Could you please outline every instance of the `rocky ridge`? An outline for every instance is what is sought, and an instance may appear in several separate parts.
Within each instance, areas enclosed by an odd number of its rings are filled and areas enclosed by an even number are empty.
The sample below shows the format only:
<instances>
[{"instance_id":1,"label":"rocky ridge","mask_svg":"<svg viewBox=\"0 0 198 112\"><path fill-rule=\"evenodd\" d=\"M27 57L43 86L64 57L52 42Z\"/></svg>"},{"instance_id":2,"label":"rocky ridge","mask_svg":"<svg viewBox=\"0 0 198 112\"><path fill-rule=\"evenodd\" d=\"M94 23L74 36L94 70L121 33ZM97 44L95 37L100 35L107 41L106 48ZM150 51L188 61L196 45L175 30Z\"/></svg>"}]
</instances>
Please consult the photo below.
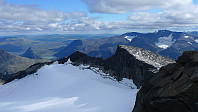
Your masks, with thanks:
<instances>
[{"instance_id":1,"label":"rocky ridge","mask_svg":"<svg viewBox=\"0 0 198 112\"><path fill-rule=\"evenodd\" d=\"M68 57L58 60L60 64L61 63L65 63L69 58L73 63L73 64L78 66L79 65L83 64L84 65L89 65L89 66L98 68L109 75L115 77L119 82L123 78L133 79L134 82L138 88L143 85L144 82L150 79L161 66L164 66L170 63L174 63L174 60L171 59L160 55L150 51L140 48L132 46L120 45L119 45L115 54L111 57L105 60L101 58L90 57L87 55L77 51Z\"/></svg>"},{"instance_id":2,"label":"rocky ridge","mask_svg":"<svg viewBox=\"0 0 198 112\"><path fill-rule=\"evenodd\" d=\"M58 61L59 64L63 64L69 60L70 59L71 60L73 65L78 66L82 65L89 66L88 69L95 68L97 68L106 74L108 74L113 77L117 80L120 81L124 78L132 79L135 85L139 88L143 85L144 82L148 80L155 74L159 67L167 65L169 63L174 63L175 61L171 59L152 52L144 49L132 46L120 45L119 45L115 54L111 57L105 60L99 57L100 58L91 57L78 51L77 51L68 57L63 58L59 60ZM49 62L47 63L40 63L33 65L27 69L23 71L17 73L12 76L6 83L11 81L17 78L22 78L30 74L32 74L36 72L42 66L51 64L54 62ZM143 56L143 58L137 58L137 53L142 54L138 56ZM149 60L149 62L153 61L155 63L147 63ZM146 55L150 56L150 58L146 58Z\"/></svg>"},{"instance_id":3,"label":"rocky ridge","mask_svg":"<svg viewBox=\"0 0 198 112\"><path fill-rule=\"evenodd\" d=\"M178 58L177 63L173 63L168 65L161 68L159 72L150 79L147 83L143 85L141 89L138 93L136 100L136 103L133 112L186 112L197 112L198 110L198 51L186 51Z\"/></svg>"}]
</instances>

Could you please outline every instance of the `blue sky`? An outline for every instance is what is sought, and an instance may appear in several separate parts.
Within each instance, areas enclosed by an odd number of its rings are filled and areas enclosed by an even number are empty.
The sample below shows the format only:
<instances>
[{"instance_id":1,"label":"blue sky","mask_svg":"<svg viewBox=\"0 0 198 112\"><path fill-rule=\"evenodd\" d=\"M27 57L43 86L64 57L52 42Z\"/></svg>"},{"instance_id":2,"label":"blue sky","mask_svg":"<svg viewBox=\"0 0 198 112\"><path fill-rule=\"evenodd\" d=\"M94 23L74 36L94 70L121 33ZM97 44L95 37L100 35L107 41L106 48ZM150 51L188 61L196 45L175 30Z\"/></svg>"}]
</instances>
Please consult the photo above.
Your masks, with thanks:
<instances>
[{"instance_id":1,"label":"blue sky","mask_svg":"<svg viewBox=\"0 0 198 112\"><path fill-rule=\"evenodd\" d=\"M87 8L86 4L85 4L80 0L7 0L7 2L15 4L19 4L30 5L34 4L39 6L40 8L48 10L57 10L65 12L72 12L74 11L85 12L89 15L87 16L94 17L99 17L98 19L102 21L125 21L127 19L127 15L129 14L111 14L111 17L109 14L95 13L90 13Z\"/></svg>"},{"instance_id":2,"label":"blue sky","mask_svg":"<svg viewBox=\"0 0 198 112\"><path fill-rule=\"evenodd\" d=\"M154 0L92 0L0 0L0 14L0 35L13 34L24 34L57 33L119 33L123 33L131 31L150 32L162 29L166 29L178 31L185 31L198 30L198 0L175 0L177 1L169 0L164 1Z\"/></svg>"},{"instance_id":3,"label":"blue sky","mask_svg":"<svg viewBox=\"0 0 198 112\"><path fill-rule=\"evenodd\" d=\"M62 11L70 11L68 12L75 11L87 11L86 6L81 0L7 0L7 2L15 4L19 4L30 5L34 4L35 5L39 5L40 8L46 9L50 10L49 9L53 10L54 9Z\"/></svg>"},{"instance_id":4,"label":"blue sky","mask_svg":"<svg viewBox=\"0 0 198 112\"><path fill-rule=\"evenodd\" d=\"M192 1L196 4L198 4L198 0L194 0Z\"/></svg>"}]
</instances>

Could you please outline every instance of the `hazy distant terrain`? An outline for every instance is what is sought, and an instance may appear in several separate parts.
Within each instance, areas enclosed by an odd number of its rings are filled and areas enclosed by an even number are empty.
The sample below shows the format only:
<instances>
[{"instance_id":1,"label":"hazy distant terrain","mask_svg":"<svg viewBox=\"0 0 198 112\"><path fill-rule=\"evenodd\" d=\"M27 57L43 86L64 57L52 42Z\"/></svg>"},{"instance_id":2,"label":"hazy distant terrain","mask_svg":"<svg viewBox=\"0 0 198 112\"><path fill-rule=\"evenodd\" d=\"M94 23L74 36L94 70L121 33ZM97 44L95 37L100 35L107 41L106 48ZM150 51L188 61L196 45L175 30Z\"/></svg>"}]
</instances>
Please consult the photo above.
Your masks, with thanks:
<instances>
[{"instance_id":1,"label":"hazy distant terrain","mask_svg":"<svg viewBox=\"0 0 198 112\"><path fill-rule=\"evenodd\" d=\"M58 52L62 50L61 48L65 47L73 41L77 39L89 39L102 38L107 37L113 35L111 34L105 34L95 35L87 34L81 35L73 34L63 35L56 34L52 35L29 35L11 36L1 36L0 39L0 48L8 52L12 52L11 53L20 55L26 52L27 49L31 47L36 48L37 51L34 52L37 52L41 57L46 58L54 58L53 55Z\"/></svg>"}]
</instances>

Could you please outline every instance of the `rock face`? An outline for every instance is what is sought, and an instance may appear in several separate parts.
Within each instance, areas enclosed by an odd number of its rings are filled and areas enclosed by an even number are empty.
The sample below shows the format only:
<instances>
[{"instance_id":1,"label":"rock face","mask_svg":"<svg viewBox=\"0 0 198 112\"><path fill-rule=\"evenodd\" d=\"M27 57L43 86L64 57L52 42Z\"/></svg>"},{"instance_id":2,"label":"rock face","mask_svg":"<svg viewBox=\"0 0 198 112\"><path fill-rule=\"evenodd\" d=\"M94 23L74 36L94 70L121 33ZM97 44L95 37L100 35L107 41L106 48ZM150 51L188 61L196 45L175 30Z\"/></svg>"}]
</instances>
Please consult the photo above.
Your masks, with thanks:
<instances>
[{"instance_id":1,"label":"rock face","mask_svg":"<svg viewBox=\"0 0 198 112\"><path fill-rule=\"evenodd\" d=\"M133 80L137 87L140 87L145 81L150 79L150 78L157 70L159 68L168 64L169 63L174 63L174 60L171 59L160 55L150 51L140 48L132 46L120 45L119 45L115 54L111 57L105 60L101 58L90 57L87 55L77 51L68 57L59 60L59 63L65 63L70 58L74 65L81 65L79 64L89 65L92 67L96 67L100 69L105 73L107 73L114 77L118 80L122 80L122 78L126 78L133 79Z\"/></svg>"},{"instance_id":2,"label":"rock face","mask_svg":"<svg viewBox=\"0 0 198 112\"><path fill-rule=\"evenodd\" d=\"M2 83L10 77L10 75L20 71L24 70L34 64L40 62L46 62L49 60L35 60L26 58L11 54L1 49L0 50L0 83Z\"/></svg>"},{"instance_id":3,"label":"rock face","mask_svg":"<svg viewBox=\"0 0 198 112\"><path fill-rule=\"evenodd\" d=\"M33 48L31 47L27 49L25 53L21 55L21 56L32 59L41 59L41 58L37 52L36 54L36 50Z\"/></svg>"},{"instance_id":4,"label":"rock face","mask_svg":"<svg viewBox=\"0 0 198 112\"><path fill-rule=\"evenodd\" d=\"M161 68L159 72L150 79L150 81L143 85L141 89L138 93L135 106L133 112L198 112L198 51L186 51L178 58L177 63L170 64Z\"/></svg>"}]
</instances>

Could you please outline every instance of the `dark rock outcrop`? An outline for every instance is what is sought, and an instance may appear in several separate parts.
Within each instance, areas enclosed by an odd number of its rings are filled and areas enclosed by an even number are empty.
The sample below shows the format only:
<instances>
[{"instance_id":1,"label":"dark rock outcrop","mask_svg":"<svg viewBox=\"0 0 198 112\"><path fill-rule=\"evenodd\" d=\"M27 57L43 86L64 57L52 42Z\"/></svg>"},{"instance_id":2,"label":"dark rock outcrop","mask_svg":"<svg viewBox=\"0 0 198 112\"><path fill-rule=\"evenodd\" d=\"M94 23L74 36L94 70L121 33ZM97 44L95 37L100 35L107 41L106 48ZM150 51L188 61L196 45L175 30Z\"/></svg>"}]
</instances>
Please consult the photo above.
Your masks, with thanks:
<instances>
[{"instance_id":1,"label":"dark rock outcrop","mask_svg":"<svg viewBox=\"0 0 198 112\"><path fill-rule=\"evenodd\" d=\"M170 64L161 68L159 72L150 79L150 81L143 85L141 89L138 93L136 100L136 103L133 112L197 112L198 110L198 51L186 51L178 58L177 63Z\"/></svg>"},{"instance_id":2,"label":"dark rock outcrop","mask_svg":"<svg viewBox=\"0 0 198 112\"><path fill-rule=\"evenodd\" d=\"M137 86L138 87L142 86L145 81L150 79L151 75L152 77L154 73L159 68L162 66L166 65L169 63L174 63L174 61L173 60L155 53L144 49L132 46L120 45L119 45L115 54L111 57L105 60L101 58L90 57L87 55L77 51L68 57L58 60L60 64L61 63L65 63L70 58L74 65L81 65L79 64L89 65L92 67L96 67L102 70L103 72L115 77L118 81L122 80L122 78L126 78L133 79L134 82Z\"/></svg>"}]
</instances>

